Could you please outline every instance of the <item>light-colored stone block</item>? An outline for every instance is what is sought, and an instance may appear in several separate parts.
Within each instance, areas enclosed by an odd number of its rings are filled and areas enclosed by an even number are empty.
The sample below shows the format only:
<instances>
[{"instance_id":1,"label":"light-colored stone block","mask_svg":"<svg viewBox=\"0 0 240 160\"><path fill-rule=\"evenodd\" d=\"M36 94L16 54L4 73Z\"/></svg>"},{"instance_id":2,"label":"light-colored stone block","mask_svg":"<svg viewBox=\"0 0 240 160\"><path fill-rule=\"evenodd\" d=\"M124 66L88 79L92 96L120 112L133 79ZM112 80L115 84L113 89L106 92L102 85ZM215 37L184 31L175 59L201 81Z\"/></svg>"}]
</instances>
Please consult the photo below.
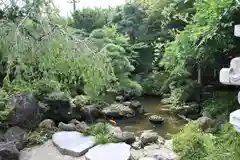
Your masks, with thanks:
<instances>
[{"instance_id":1,"label":"light-colored stone block","mask_svg":"<svg viewBox=\"0 0 240 160\"><path fill-rule=\"evenodd\" d=\"M239 109L235 111L230 114L230 121L229 119L230 124L232 124L236 130L236 131L240 132L240 109Z\"/></svg>"},{"instance_id":2,"label":"light-colored stone block","mask_svg":"<svg viewBox=\"0 0 240 160\"><path fill-rule=\"evenodd\" d=\"M86 158L86 160L128 160L130 156L130 145L129 145L125 143L109 143L111 144L98 145L88 151L85 156Z\"/></svg>"},{"instance_id":3,"label":"light-colored stone block","mask_svg":"<svg viewBox=\"0 0 240 160\"><path fill-rule=\"evenodd\" d=\"M234 36L239 37L240 37L240 25L238 24L239 25L235 25L234 28Z\"/></svg>"},{"instance_id":4,"label":"light-colored stone block","mask_svg":"<svg viewBox=\"0 0 240 160\"><path fill-rule=\"evenodd\" d=\"M78 132L74 131L65 131L61 132L58 132L53 135L52 140L54 145L56 146L60 153L61 153L64 155L69 155L74 157L78 157L83 155L84 154L91 148L95 145L95 138L92 136L85 136L82 134Z\"/></svg>"}]
</instances>

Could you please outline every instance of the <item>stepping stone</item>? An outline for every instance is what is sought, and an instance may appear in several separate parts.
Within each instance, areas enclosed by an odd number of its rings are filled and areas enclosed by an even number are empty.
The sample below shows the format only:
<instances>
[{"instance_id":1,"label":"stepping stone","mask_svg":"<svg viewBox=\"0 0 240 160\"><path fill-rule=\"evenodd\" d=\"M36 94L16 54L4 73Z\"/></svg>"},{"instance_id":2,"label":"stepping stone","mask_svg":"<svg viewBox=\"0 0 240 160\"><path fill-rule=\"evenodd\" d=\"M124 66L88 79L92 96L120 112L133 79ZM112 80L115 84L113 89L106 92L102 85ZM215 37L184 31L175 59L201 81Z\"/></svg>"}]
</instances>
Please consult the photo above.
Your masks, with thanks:
<instances>
[{"instance_id":1,"label":"stepping stone","mask_svg":"<svg viewBox=\"0 0 240 160\"><path fill-rule=\"evenodd\" d=\"M130 157L130 145L129 145L125 143L108 143L110 144L98 145L96 146L91 149L85 154L86 160L128 160Z\"/></svg>"},{"instance_id":2,"label":"stepping stone","mask_svg":"<svg viewBox=\"0 0 240 160\"><path fill-rule=\"evenodd\" d=\"M64 131L62 132L58 132L53 135L52 140L54 145L56 146L60 153L61 153L64 155L68 155L74 157L79 157L84 154L91 148L95 145L95 140L93 136L85 136L82 134L78 132L74 131Z\"/></svg>"}]
</instances>

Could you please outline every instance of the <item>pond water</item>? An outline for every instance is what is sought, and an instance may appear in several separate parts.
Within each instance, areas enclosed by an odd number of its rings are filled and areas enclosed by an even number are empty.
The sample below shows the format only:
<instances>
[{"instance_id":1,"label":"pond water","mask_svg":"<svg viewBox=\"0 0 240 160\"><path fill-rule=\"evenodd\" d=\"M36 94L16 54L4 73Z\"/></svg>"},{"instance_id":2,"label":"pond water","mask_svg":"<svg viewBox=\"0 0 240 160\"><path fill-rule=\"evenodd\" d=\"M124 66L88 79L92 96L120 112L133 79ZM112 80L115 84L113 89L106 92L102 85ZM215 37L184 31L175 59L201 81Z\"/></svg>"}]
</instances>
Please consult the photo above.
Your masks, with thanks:
<instances>
[{"instance_id":1,"label":"pond water","mask_svg":"<svg viewBox=\"0 0 240 160\"><path fill-rule=\"evenodd\" d=\"M144 130L152 130L156 131L159 135L166 139L168 139L170 134L175 134L180 131L181 128L187 123L186 121L167 112L166 111L167 106L160 104L160 99L158 98L154 98L144 97L140 99L139 100L144 107L146 113L144 116L135 118L118 120L117 121L123 131L127 131L134 132L138 135ZM161 124L153 124L149 122L148 117L153 114L156 114L161 116L164 118L164 122Z\"/></svg>"}]
</instances>

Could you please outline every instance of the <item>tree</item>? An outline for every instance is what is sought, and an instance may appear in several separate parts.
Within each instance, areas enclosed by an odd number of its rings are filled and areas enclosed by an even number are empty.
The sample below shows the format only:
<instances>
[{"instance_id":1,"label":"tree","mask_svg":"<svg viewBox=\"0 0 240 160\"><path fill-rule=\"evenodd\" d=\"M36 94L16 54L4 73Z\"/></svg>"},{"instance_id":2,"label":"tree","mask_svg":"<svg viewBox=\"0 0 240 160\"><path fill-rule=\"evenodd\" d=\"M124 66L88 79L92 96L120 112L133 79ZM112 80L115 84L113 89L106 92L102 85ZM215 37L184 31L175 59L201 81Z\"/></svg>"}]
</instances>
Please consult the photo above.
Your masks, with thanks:
<instances>
[{"instance_id":1,"label":"tree","mask_svg":"<svg viewBox=\"0 0 240 160\"><path fill-rule=\"evenodd\" d=\"M90 8L83 8L85 9L78 10L73 13L72 18L71 26L78 29L82 29L87 32L89 33L93 31L95 29L101 28L107 24L108 22L108 18L111 11L111 8L107 9L95 8L94 9Z\"/></svg>"}]
</instances>

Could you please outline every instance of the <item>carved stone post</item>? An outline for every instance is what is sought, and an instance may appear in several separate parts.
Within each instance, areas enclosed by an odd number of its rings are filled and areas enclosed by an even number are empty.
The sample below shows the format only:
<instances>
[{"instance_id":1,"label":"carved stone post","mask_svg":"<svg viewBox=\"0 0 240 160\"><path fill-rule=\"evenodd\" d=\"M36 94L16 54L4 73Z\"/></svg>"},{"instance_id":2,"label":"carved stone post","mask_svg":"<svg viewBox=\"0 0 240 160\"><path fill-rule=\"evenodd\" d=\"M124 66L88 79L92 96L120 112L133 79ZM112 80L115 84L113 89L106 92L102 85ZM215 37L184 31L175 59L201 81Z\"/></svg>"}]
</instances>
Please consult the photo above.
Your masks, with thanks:
<instances>
[{"instance_id":1,"label":"carved stone post","mask_svg":"<svg viewBox=\"0 0 240 160\"><path fill-rule=\"evenodd\" d=\"M220 77L220 82L226 85L235 85L240 86L240 57L235 57L237 58L233 58L230 63L230 68L223 68L220 70L220 74L219 79ZM229 122L233 125L236 130L236 131L240 132L240 109L238 109L230 114L230 118ZM234 28L234 34L236 37L240 37L240 25L235 25ZM240 91L238 94L238 101L240 105Z\"/></svg>"}]
</instances>

